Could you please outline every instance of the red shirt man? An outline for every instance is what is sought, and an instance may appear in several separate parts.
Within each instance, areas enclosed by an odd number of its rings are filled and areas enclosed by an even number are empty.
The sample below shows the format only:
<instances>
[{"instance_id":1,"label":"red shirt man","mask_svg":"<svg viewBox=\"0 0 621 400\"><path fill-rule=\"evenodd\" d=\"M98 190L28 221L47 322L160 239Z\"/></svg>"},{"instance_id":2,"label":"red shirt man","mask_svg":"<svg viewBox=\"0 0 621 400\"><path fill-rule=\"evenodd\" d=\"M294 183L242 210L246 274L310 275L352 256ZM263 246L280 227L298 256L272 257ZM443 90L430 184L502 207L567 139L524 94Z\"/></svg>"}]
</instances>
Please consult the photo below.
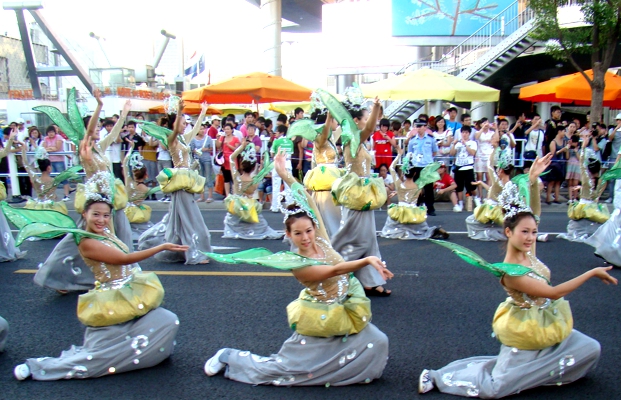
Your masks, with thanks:
<instances>
[{"instance_id":1,"label":"red shirt man","mask_svg":"<svg viewBox=\"0 0 621 400\"><path fill-rule=\"evenodd\" d=\"M390 166L392 162L392 146L397 147L393 132L389 130L390 123L388 119L382 119L380 122L380 130L375 132L372 137L373 138L375 154L375 165L377 169L383 164Z\"/></svg>"},{"instance_id":2,"label":"red shirt man","mask_svg":"<svg viewBox=\"0 0 621 400\"><path fill-rule=\"evenodd\" d=\"M218 129L220 125L221 119L217 116L213 116L211 120L211 125L207 133L210 138L215 139L218 135Z\"/></svg>"}]
</instances>

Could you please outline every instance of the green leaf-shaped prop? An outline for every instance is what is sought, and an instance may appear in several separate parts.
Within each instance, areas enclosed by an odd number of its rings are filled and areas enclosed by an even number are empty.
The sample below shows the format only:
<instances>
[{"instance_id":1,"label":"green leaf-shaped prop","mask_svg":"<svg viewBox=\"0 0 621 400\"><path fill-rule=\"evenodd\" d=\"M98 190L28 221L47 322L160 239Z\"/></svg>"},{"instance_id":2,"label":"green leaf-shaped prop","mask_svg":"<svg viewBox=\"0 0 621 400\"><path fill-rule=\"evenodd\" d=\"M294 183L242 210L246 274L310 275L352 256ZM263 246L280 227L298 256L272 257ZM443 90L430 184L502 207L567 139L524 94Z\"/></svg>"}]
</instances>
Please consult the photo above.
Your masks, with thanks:
<instances>
[{"instance_id":1,"label":"green leaf-shaped prop","mask_svg":"<svg viewBox=\"0 0 621 400\"><path fill-rule=\"evenodd\" d=\"M258 265L283 270L291 270L305 267L313 265L325 265L325 262L323 262L305 257L289 251L283 251L274 253L264 248L255 248L242 251L236 253L226 254L211 253L205 252L203 254L212 259L219 262L231 264L245 264Z\"/></svg>"},{"instance_id":2,"label":"green leaf-shaped prop","mask_svg":"<svg viewBox=\"0 0 621 400\"><path fill-rule=\"evenodd\" d=\"M42 191L42 195L44 195L51 191L56 189L56 187L66 180L71 181L79 181L82 177L78 174L82 170L82 166L76 165L60 173L54 178L51 186Z\"/></svg>"},{"instance_id":3,"label":"green leaf-shaped prop","mask_svg":"<svg viewBox=\"0 0 621 400\"><path fill-rule=\"evenodd\" d=\"M428 184L433 183L439 180L440 176L437 171L440 167L440 162L435 162L428 165L421 170L419 178L415 182L418 188L422 188Z\"/></svg>"},{"instance_id":4,"label":"green leaf-shaped prop","mask_svg":"<svg viewBox=\"0 0 621 400\"><path fill-rule=\"evenodd\" d=\"M507 263L496 263L492 264L483 259L480 255L469 249L451 242L428 239L434 243L440 245L449 249L460 258L466 262L479 268L481 268L497 277L501 277L505 274L511 276L523 276L529 273L536 273L532 269L522 265ZM547 281L548 279L538 274L537 274Z\"/></svg>"},{"instance_id":5,"label":"green leaf-shaped prop","mask_svg":"<svg viewBox=\"0 0 621 400\"><path fill-rule=\"evenodd\" d=\"M342 105L342 103L328 92L322 89L317 89L317 93L322 101L328 109L331 115L340 125L342 130L341 139L343 146L347 145L349 143L352 157L355 157L360 143L360 132L356 124L348 110Z\"/></svg>"},{"instance_id":6,"label":"green leaf-shaped prop","mask_svg":"<svg viewBox=\"0 0 621 400\"><path fill-rule=\"evenodd\" d=\"M155 139L159 141L168 149L168 137L173 131L165 127L160 126L154 123L141 120L133 119L131 120L141 125L142 129L150 136Z\"/></svg>"},{"instance_id":7,"label":"green leaf-shaped prop","mask_svg":"<svg viewBox=\"0 0 621 400\"><path fill-rule=\"evenodd\" d=\"M261 182L272 170L274 166L274 162L269 159L269 152L265 151L262 156L263 164L263 166L261 170L254 176L252 180L252 184L255 185Z\"/></svg>"},{"instance_id":8,"label":"green leaf-shaped prop","mask_svg":"<svg viewBox=\"0 0 621 400\"><path fill-rule=\"evenodd\" d=\"M46 114L77 147L85 134L85 127L75 100L75 88L72 88L67 100L67 108L69 117L69 121L58 108L51 106L41 106L33 107L33 110Z\"/></svg>"},{"instance_id":9,"label":"green leaf-shaped prop","mask_svg":"<svg viewBox=\"0 0 621 400\"><path fill-rule=\"evenodd\" d=\"M302 120L295 121L289 128L287 132L287 137L292 138L296 136L300 136L310 141L314 141L319 133L321 132L325 124L315 124L315 121L308 119L300 119Z\"/></svg>"}]
</instances>

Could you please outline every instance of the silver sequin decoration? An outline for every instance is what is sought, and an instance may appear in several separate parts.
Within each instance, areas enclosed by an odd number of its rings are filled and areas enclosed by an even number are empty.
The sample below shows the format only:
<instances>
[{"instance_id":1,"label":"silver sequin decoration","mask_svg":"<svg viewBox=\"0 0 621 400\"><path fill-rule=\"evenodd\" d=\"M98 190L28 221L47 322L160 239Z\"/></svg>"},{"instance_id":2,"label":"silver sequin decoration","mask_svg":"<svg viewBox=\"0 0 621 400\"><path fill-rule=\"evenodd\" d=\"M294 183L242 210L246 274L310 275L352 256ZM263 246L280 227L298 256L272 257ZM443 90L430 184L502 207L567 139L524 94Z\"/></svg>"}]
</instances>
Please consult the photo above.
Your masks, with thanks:
<instances>
[{"instance_id":1,"label":"silver sequin decoration","mask_svg":"<svg viewBox=\"0 0 621 400\"><path fill-rule=\"evenodd\" d=\"M93 356L91 355L89 355L85 358L90 361L91 360L93 359Z\"/></svg>"},{"instance_id":2,"label":"silver sequin decoration","mask_svg":"<svg viewBox=\"0 0 621 400\"><path fill-rule=\"evenodd\" d=\"M373 344L373 343L369 343L367 346L367 348L371 349L371 347L372 349L374 345Z\"/></svg>"},{"instance_id":3,"label":"silver sequin decoration","mask_svg":"<svg viewBox=\"0 0 621 400\"><path fill-rule=\"evenodd\" d=\"M116 368L114 367L110 367L108 370L109 373L111 374L116 372Z\"/></svg>"},{"instance_id":4,"label":"silver sequin decoration","mask_svg":"<svg viewBox=\"0 0 621 400\"><path fill-rule=\"evenodd\" d=\"M135 351L137 355L141 354L141 350L139 349L143 349L147 347L149 343L149 339L147 336L143 335L139 335L135 337L134 337L132 341L131 346Z\"/></svg>"},{"instance_id":5,"label":"silver sequin decoration","mask_svg":"<svg viewBox=\"0 0 621 400\"><path fill-rule=\"evenodd\" d=\"M9 242L11 238L11 236L9 232L5 232L3 238L5 247L8 247Z\"/></svg>"},{"instance_id":6,"label":"silver sequin decoration","mask_svg":"<svg viewBox=\"0 0 621 400\"><path fill-rule=\"evenodd\" d=\"M354 349L346 356L347 360L352 360L357 355L357 351Z\"/></svg>"},{"instance_id":7,"label":"silver sequin decoration","mask_svg":"<svg viewBox=\"0 0 621 400\"><path fill-rule=\"evenodd\" d=\"M250 352L248 351L241 351L240 353L239 351L239 356L242 357L246 357L250 355Z\"/></svg>"},{"instance_id":8,"label":"silver sequin decoration","mask_svg":"<svg viewBox=\"0 0 621 400\"><path fill-rule=\"evenodd\" d=\"M133 362L135 364L139 364L139 359L134 359Z\"/></svg>"},{"instance_id":9,"label":"silver sequin decoration","mask_svg":"<svg viewBox=\"0 0 621 400\"><path fill-rule=\"evenodd\" d=\"M306 340L304 339L303 339L299 342L303 345L307 344L306 343Z\"/></svg>"},{"instance_id":10,"label":"silver sequin decoration","mask_svg":"<svg viewBox=\"0 0 621 400\"><path fill-rule=\"evenodd\" d=\"M339 360L339 364L341 367L345 365L346 361L346 357L345 356L341 356Z\"/></svg>"},{"instance_id":11,"label":"silver sequin decoration","mask_svg":"<svg viewBox=\"0 0 621 400\"><path fill-rule=\"evenodd\" d=\"M74 366L71 371L69 371L66 375L66 379L70 379L75 377L79 378L83 378L87 376L88 370L85 366L81 366L77 365L79 366Z\"/></svg>"}]
</instances>

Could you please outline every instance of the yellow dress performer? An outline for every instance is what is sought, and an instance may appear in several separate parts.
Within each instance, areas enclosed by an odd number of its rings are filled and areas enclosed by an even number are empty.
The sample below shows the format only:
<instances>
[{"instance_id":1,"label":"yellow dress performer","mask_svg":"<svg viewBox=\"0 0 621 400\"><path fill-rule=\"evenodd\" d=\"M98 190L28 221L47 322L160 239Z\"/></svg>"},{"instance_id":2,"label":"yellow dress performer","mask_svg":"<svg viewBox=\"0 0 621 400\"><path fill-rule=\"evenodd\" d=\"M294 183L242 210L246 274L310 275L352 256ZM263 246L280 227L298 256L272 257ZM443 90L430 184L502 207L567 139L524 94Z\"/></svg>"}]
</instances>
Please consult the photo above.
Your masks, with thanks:
<instances>
[{"instance_id":1,"label":"yellow dress performer","mask_svg":"<svg viewBox=\"0 0 621 400\"><path fill-rule=\"evenodd\" d=\"M250 240L273 239L283 238L284 233L273 230L261 214L262 204L253 198L255 190L264 177L271 172L273 166L266 152L262 158L264 165L256 175L252 176L257 166L257 157L254 143L249 143L245 146L240 145L229 157L233 182L233 192L225 200L225 206L228 212L225 217L223 238L246 239Z\"/></svg>"},{"instance_id":2,"label":"yellow dress performer","mask_svg":"<svg viewBox=\"0 0 621 400\"><path fill-rule=\"evenodd\" d=\"M441 164L433 162L421 170L419 177L414 181L416 171L409 154L404 157L401 166L402 178L397 174L396 167L401 162L403 153L401 149L399 154L392 163L389 168L399 200L398 204L391 204L388 209L386 222L379 236L394 239L410 239L423 240L431 237L448 238L448 233L441 228L429 227L426 221L427 217L427 207L417 205L421 188L440 179L437 170Z\"/></svg>"}]
</instances>

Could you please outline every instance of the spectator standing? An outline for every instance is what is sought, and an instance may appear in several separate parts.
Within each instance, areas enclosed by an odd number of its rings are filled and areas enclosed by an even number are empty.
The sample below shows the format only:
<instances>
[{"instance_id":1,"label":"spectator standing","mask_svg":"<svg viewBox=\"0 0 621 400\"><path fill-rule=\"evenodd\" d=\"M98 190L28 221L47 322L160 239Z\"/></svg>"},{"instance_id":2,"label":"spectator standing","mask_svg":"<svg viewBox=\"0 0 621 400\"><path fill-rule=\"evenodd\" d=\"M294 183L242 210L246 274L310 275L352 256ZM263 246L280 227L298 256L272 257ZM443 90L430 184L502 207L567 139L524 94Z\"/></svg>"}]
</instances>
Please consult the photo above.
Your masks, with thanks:
<instances>
[{"instance_id":1,"label":"spectator standing","mask_svg":"<svg viewBox=\"0 0 621 400\"><path fill-rule=\"evenodd\" d=\"M246 135L247 137L247 129L250 124L254 124L254 120L255 118L253 113L249 111L247 111L244 115L244 122L240 128L239 129L245 139Z\"/></svg>"},{"instance_id":2,"label":"spectator standing","mask_svg":"<svg viewBox=\"0 0 621 400\"><path fill-rule=\"evenodd\" d=\"M439 157L442 157L442 161L448 161L450 149L451 144L453 140L453 131L446 126L446 121L441 115L437 115L435 119L434 124L432 127L433 132L433 136L436 140L439 150Z\"/></svg>"},{"instance_id":3,"label":"spectator standing","mask_svg":"<svg viewBox=\"0 0 621 400\"><path fill-rule=\"evenodd\" d=\"M560 194L560 187L565 175L565 162L566 162L570 146L566 145L565 136L565 127L559 124L556 129L557 133L554 139L549 144L549 151L553 154L551 163L547 170L549 172L542 176L542 180L547 183L546 200L547 205L551 204L551 196L553 190L554 192L554 203L559 204L561 203Z\"/></svg>"},{"instance_id":4,"label":"spectator standing","mask_svg":"<svg viewBox=\"0 0 621 400\"><path fill-rule=\"evenodd\" d=\"M424 167L433 162L433 158L438 154L438 147L435 139L426 133L427 129L427 121L418 119L415 122L415 129L410 132L408 136L408 140L407 149L411 156L416 174L420 173ZM427 215L431 216L435 216L433 182L424 187L423 194L423 199L427 209Z\"/></svg>"},{"instance_id":5,"label":"spectator standing","mask_svg":"<svg viewBox=\"0 0 621 400\"><path fill-rule=\"evenodd\" d=\"M460 128L461 138L455 138L452 145L450 154L455 157L455 182L457 186L458 206L454 207L454 211L459 212L463 211L464 197L463 190L466 189L466 194L470 196L475 195L475 189L472 183L475 179L474 175L475 155L477 152L478 146L476 141L470 139L472 128L469 126L465 125Z\"/></svg>"},{"instance_id":6,"label":"spectator standing","mask_svg":"<svg viewBox=\"0 0 621 400\"><path fill-rule=\"evenodd\" d=\"M543 146L545 133L543 121L537 113L533 117L531 126L526 130L525 134L527 139L524 150L525 169L529 169L536 157L543 157Z\"/></svg>"},{"instance_id":7,"label":"spectator standing","mask_svg":"<svg viewBox=\"0 0 621 400\"><path fill-rule=\"evenodd\" d=\"M513 134L513 135L516 140L515 153L517 159L522 153L523 147L524 145L523 140L526 139L526 130L528 129L528 125L526 121L526 116L524 112L522 112L516 115L516 123L511 124L509 132Z\"/></svg>"},{"instance_id":8,"label":"spectator standing","mask_svg":"<svg viewBox=\"0 0 621 400\"><path fill-rule=\"evenodd\" d=\"M66 168L65 163L65 156L61 155L55 155L52 153L63 152L64 141L56 132L56 128L53 126L49 126L46 130L46 137L45 137L42 145L49 154L49 159L51 163L53 173L59 173L65 171ZM63 184L64 196L62 200L65 202L70 200L69 196L70 190L69 184L65 181L60 184Z\"/></svg>"},{"instance_id":9,"label":"spectator standing","mask_svg":"<svg viewBox=\"0 0 621 400\"><path fill-rule=\"evenodd\" d=\"M201 176L206 177L205 186L208 190L208 197L205 199L204 189L197 202L205 202L209 203L213 202L213 192L215 184L215 177L213 169L212 157L213 147L213 139L209 136L207 127L204 124L195 137L190 143L190 149L193 156L199 163L199 171Z\"/></svg>"},{"instance_id":10,"label":"spectator standing","mask_svg":"<svg viewBox=\"0 0 621 400\"><path fill-rule=\"evenodd\" d=\"M481 129L475 133L474 138L477 142L477 146L474 167L474 171L476 174L476 181L484 181L484 175L487 173L490 156L494 150L494 145L498 143L498 134L491 128L495 128L495 123L492 127L487 120L481 123ZM474 199L475 205L479 206L483 197L482 187L480 185L477 189L478 194ZM487 186L490 186L489 177L486 176L485 182ZM470 136L471 129L469 133Z\"/></svg>"},{"instance_id":11,"label":"spectator standing","mask_svg":"<svg viewBox=\"0 0 621 400\"><path fill-rule=\"evenodd\" d=\"M25 143L27 147L27 152L35 152L36 150L43 141L44 140L38 128L32 125L28 130L28 137ZM26 158L29 165L35 165L35 155L30 155Z\"/></svg>"},{"instance_id":12,"label":"spectator standing","mask_svg":"<svg viewBox=\"0 0 621 400\"><path fill-rule=\"evenodd\" d=\"M237 148L241 143L238 137L233 134L234 128L232 123L227 122L224 127L224 135L219 137L216 143L216 149L223 151L224 162L221 167L221 171L223 175L225 184L225 197L228 197L231 191L232 177L230 162L229 157Z\"/></svg>"},{"instance_id":13,"label":"spectator standing","mask_svg":"<svg viewBox=\"0 0 621 400\"><path fill-rule=\"evenodd\" d=\"M580 137L574 133L570 139L568 153L568 158L566 175L565 177L568 183L569 202L577 200L577 191L571 189L580 184L581 178L580 159L579 155L580 149ZM574 123L572 122L570 126Z\"/></svg>"},{"instance_id":14,"label":"spectator standing","mask_svg":"<svg viewBox=\"0 0 621 400\"><path fill-rule=\"evenodd\" d=\"M550 108L551 119L546 122L545 135L544 142L543 153L547 154L549 151L549 147L550 143L556 136L557 131L556 129L561 123L562 111L560 107L555 105Z\"/></svg>"},{"instance_id":15,"label":"spectator standing","mask_svg":"<svg viewBox=\"0 0 621 400\"><path fill-rule=\"evenodd\" d=\"M212 139L216 139L218 135L220 126L221 120L219 116L212 116L211 121L211 125L208 130L208 136Z\"/></svg>"},{"instance_id":16,"label":"spectator standing","mask_svg":"<svg viewBox=\"0 0 621 400\"><path fill-rule=\"evenodd\" d=\"M394 138L394 133L389 130L390 124L389 119L380 119L380 130L375 132L372 137L375 154L375 165L378 169L381 164L390 165L392 162L393 147L396 151L398 147L396 140Z\"/></svg>"},{"instance_id":17,"label":"spectator standing","mask_svg":"<svg viewBox=\"0 0 621 400\"><path fill-rule=\"evenodd\" d=\"M297 107L294 111L294 117L296 121L304 118L304 111L301 107Z\"/></svg>"},{"instance_id":18,"label":"spectator standing","mask_svg":"<svg viewBox=\"0 0 621 400\"><path fill-rule=\"evenodd\" d=\"M127 151L131 148L131 144L133 141L134 145L132 152L141 152L145 144L146 144L144 140L141 136L137 134L136 129L136 123L133 121L129 121L126 125L128 133L123 139L122 149L122 153L126 155Z\"/></svg>"},{"instance_id":19,"label":"spectator standing","mask_svg":"<svg viewBox=\"0 0 621 400\"><path fill-rule=\"evenodd\" d=\"M122 171L122 142L123 140L120 135L106 150L106 156L110 161L112 165L113 173L115 177L124 181L124 177ZM100 134L100 141L104 139L112 130L115 124L111 119L106 119L103 124L103 128Z\"/></svg>"},{"instance_id":20,"label":"spectator standing","mask_svg":"<svg viewBox=\"0 0 621 400\"><path fill-rule=\"evenodd\" d=\"M451 131L455 133L458 132L462 125L462 123L458 122L457 119L457 112L458 114L457 108L453 107L450 107L447 111L449 118L447 122L446 120L446 128L451 130Z\"/></svg>"}]
</instances>

